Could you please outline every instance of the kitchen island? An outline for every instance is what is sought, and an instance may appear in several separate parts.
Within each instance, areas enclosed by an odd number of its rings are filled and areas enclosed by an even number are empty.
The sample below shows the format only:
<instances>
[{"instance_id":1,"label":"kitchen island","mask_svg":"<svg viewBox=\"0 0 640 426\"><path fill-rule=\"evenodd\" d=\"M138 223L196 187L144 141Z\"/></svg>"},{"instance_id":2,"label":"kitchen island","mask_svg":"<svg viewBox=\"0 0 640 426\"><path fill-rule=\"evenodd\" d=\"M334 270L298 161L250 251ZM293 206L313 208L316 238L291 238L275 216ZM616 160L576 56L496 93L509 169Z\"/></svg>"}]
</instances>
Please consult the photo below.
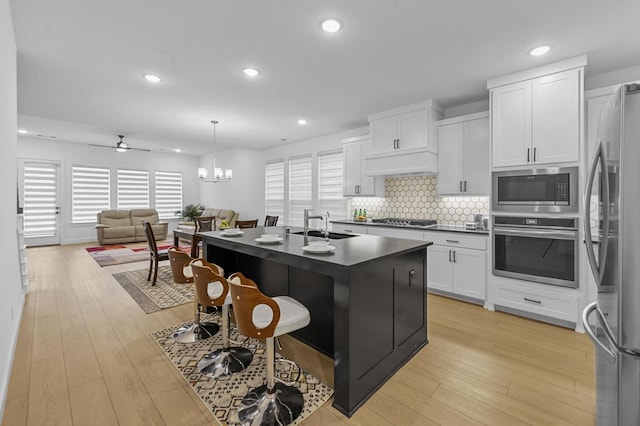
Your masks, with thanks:
<instances>
[{"instance_id":1,"label":"kitchen island","mask_svg":"<svg viewBox=\"0 0 640 426\"><path fill-rule=\"evenodd\" d=\"M310 254L301 248L317 238L296 234L296 228L286 235L282 227L260 228L244 229L242 235L225 237L220 231L201 233L205 258L222 266L228 274L238 271L257 282L262 292L270 296L287 295L296 298L310 310L311 324L291 335L334 359L334 407L350 417L382 384L427 343L426 282L427 242L366 235L342 235L348 238L331 239L330 244L336 248L332 253ZM255 241L262 233L276 231L283 237L277 244L262 244Z\"/></svg>"}]
</instances>

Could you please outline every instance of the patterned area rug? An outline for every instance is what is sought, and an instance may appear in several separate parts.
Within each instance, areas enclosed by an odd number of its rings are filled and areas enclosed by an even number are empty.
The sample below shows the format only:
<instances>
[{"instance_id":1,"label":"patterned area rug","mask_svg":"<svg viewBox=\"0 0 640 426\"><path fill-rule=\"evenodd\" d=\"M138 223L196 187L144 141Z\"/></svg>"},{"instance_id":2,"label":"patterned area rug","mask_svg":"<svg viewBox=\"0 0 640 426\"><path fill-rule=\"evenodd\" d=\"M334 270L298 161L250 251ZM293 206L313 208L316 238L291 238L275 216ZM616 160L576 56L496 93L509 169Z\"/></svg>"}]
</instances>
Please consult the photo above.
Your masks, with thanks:
<instances>
[{"instance_id":1,"label":"patterned area rug","mask_svg":"<svg viewBox=\"0 0 640 426\"><path fill-rule=\"evenodd\" d=\"M114 244L114 245L91 247L85 249L97 263L102 267L120 264L144 261L149 261L149 251L148 247L142 247L130 248L123 244ZM187 252L190 252L190 246L180 246L180 250ZM170 248L171 245L158 246L158 250L164 250Z\"/></svg>"},{"instance_id":2,"label":"patterned area rug","mask_svg":"<svg viewBox=\"0 0 640 426\"><path fill-rule=\"evenodd\" d=\"M131 296L141 307L146 313L150 313L175 306L187 303L193 303L194 297L193 286L190 284L178 284L174 283L171 271L170 266L166 265L161 265L158 269L158 273L156 285L152 286L151 281L147 281L148 269L143 269L116 273L112 275L116 280Z\"/></svg>"},{"instance_id":3,"label":"patterned area rug","mask_svg":"<svg viewBox=\"0 0 640 426\"><path fill-rule=\"evenodd\" d=\"M237 408L245 394L252 389L266 383L266 347L257 340L249 339L243 345L254 353L254 357L248 368L242 372L226 377L214 379L201 375L197 369L197 364L204 355L221 348L222 344L221 332L206 340L189 344L176 343L172 337L173 333L184 324L154 332L152 336L166 355L221 424L236 425L240 424L238 419ZM304 410L292 425L298 424L329 400L333 393L333 389L322 383L313 375L303 371L296 383L304 398ZM298 372L290 363L276 362L276 377L288 382L295 380ZM238 334L237 329L232 325L231 340L244 341L245 337ZM203 321L219 322L219 317L211 316L203 316Z\"/></svg>"}]
</instances>

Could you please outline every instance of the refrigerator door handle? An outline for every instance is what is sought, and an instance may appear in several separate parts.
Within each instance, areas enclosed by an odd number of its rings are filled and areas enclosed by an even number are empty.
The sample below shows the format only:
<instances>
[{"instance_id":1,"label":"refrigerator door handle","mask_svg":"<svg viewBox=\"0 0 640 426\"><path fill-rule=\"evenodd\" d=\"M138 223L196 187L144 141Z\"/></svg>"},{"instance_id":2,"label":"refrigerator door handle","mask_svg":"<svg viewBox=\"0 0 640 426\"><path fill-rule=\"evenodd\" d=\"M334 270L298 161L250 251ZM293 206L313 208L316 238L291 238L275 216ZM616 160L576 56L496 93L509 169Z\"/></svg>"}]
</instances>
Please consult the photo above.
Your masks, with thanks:
<instances>
[{"instance_id":1,"label":"refrigerator door handle","mask_svg":"<svg viewBox=\"0 0 640 426\"><path fill-rule=\"evenodd\" d=\"M610 359L611 363L615 363L617 355L609 348L604 345L596 336L589 323L589 318L592 313L597 309L597 302L593 302L586 306L582 314L582 322L585 330L594 344L595 346L599 347L607 354ZM611 341L609 337L609 333L605 329L605 333L608 341ZM601 316L597 315L598 322L600 322L600 317Z\"/></svg>"},{"instance_id":2,"label":"refrigerator door handle","mask_svg":"<svg viewBox=\"0 0 640 426\"><path fill-rule=\"evenodd\" d=\"M588 260L596 281L597 287L601 286L604 274L604 266L602 263L606 258L608 246L609 216L608 212L609 204L609 191L608 172L602 144L601 141L596 150L594 158L588 176L584 200L585 221L584 219L586 248ZM591 207L590 200L598 164L600 162L604 182L600 186L603 192L603 223L604 227L603 232L603 238L600 242L600 251L599 256L600 264L596 261L590 225L591 220L590 213Z\"/></svg>"}]
</instances>

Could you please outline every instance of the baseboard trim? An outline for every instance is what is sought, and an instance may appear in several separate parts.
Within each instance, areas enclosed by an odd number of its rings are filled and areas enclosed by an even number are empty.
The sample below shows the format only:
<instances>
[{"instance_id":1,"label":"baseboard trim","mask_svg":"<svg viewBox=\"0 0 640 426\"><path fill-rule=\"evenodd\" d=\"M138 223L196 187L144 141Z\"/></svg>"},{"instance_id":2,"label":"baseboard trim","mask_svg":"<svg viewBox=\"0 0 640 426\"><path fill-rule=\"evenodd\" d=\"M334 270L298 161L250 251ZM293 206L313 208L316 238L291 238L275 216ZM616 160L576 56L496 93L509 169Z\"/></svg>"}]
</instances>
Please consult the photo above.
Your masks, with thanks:
<instances>
[{"instance_id":1,"label":"baseboard trim","mask_svg":"<svg viewBox=\"0 0 640 426\"><path fill-rule=\"evenodd\" d=\"M0 425L2 423L8 392L8 387L10 382L13 363L15 355L23 311L24 310L25 296L24 292L21 292L19 307L16 313L17 320L15 323L15 327L13 331L13 337L10 349L10 354L7 365L5 367L5 374L6 380L1 384L0 391L1 402L0 407Z\"/></svg>"}]
</instances>

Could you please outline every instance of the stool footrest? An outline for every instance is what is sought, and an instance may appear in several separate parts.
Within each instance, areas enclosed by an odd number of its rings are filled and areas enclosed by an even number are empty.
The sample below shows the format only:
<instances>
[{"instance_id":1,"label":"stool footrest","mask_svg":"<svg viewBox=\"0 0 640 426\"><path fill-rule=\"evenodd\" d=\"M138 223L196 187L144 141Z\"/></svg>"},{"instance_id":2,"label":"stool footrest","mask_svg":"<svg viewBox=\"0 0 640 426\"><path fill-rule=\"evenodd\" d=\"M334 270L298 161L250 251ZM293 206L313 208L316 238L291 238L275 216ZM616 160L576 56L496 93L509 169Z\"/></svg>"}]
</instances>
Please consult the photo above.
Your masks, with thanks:
<instances>
[{"instance_id":1,"label":"stool footrest","mask_svg":"<svg viewBox=\"0 0 640 426\"><path fill-rule=\"evenodd\" d=\"M227 376L244 370L251 362L253 358L253 353L248 349L240 347L230 347L228 350L220 349L204 356L199 362L197 367L201 374L211 378L217 378L223 376Z\"/></svg>"},{"instance_id":2,"label":"stool footrest","mask_svg":"<svg viewBox=\"0 0 640 426\"><path fill-rule=\"evenodd\" d=\"M198 324L192 324L188 326L183 326L174 333L173 338L176 341L180 343L191 343L209 338L216 334L220 329L219 325L215 323L205 322Z\"/></svg>"},{"instance_id":3,"label":"stool footrest","mask_svg":"<svg viewBox=\"0 0 640 426\"><path fill-rule=\"evenodd\" d=\"M281 383L276 383L275 388L275 392L269 394L267 385L263 385L250 391L243 399L238 408L238 414L241 424L246 425L284 425L292 423L300 414L303 408L304 402L303 396L299 390L292 386L287 386Z\"/></svg>"}]
</instances>

